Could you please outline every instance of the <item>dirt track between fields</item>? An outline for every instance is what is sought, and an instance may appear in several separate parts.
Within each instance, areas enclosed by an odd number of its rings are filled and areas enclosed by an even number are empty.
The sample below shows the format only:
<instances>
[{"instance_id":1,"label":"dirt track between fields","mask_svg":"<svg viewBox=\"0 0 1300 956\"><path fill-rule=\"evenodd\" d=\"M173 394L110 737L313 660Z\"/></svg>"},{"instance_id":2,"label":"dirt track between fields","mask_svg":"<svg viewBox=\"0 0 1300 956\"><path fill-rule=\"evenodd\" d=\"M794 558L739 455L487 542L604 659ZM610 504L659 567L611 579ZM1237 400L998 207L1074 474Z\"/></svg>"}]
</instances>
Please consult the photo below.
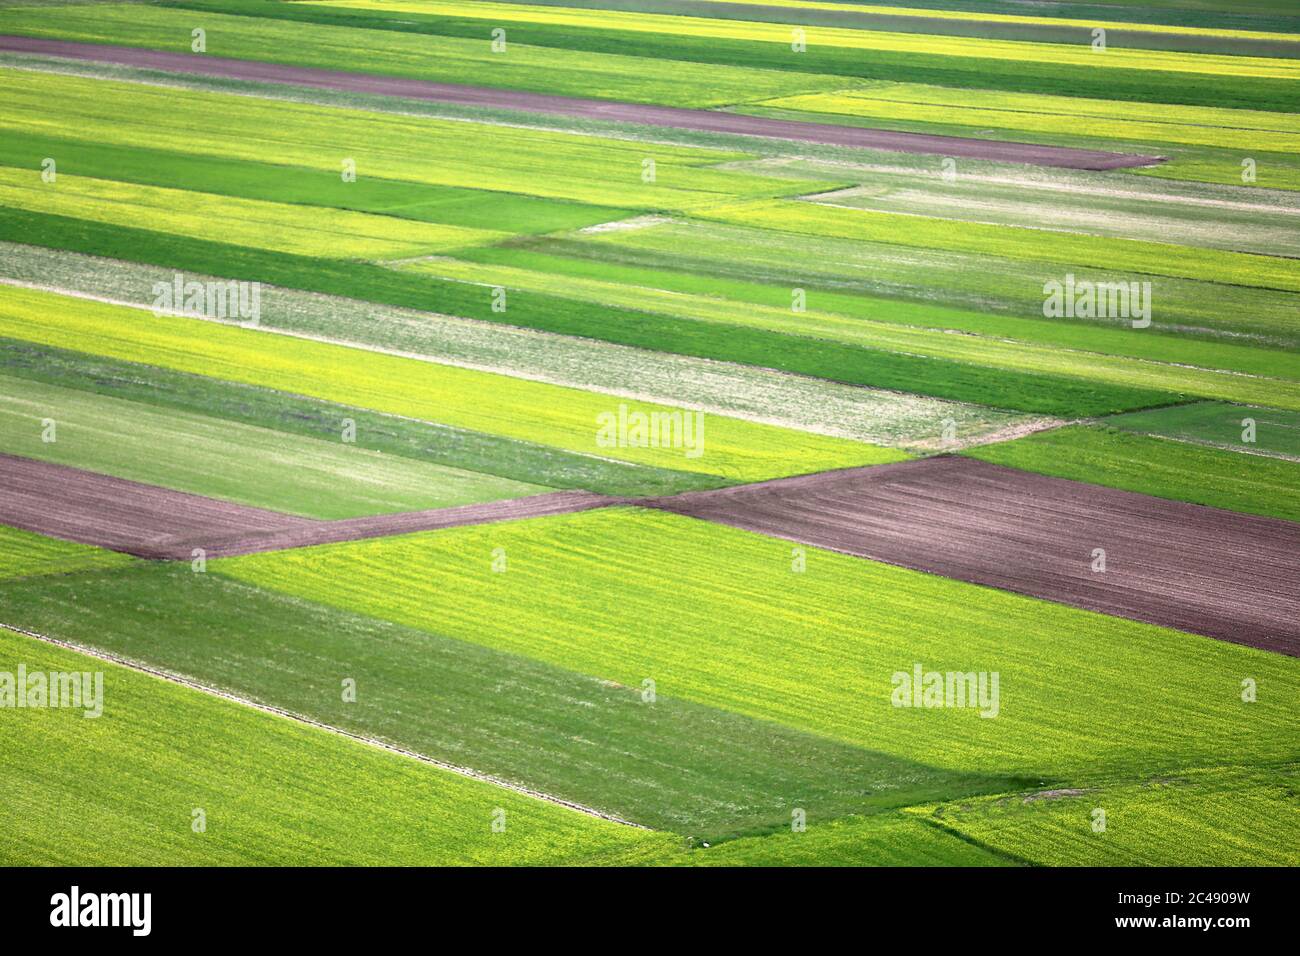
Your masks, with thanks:
<instances>
[{"instance_id":1,"label":"dirt track between fields","mask_svg":"<svg viewBox=\"0 0 1300 956\"><path fill-rule=\"evenodd\" d=\"M419 99L431 101L663 127L763 137L823 144L1090 170L1103 170L1150 165L1163 161L1160 157L916 133L772 119L717 111L598 100L419 80L112 45L0 35L0 51L40 54L165 71Z\"/></svg>"},{"instance_id":2,"label":"dirt track between fields","mask_svg":"<svg viewBox=\"0 0 1300 956\"><path fill-rule=\"evenodd\" d=\"M326 521L295 516L135 482L60 465L0 454L0 524L152 559L191 560L194 549L202 549L207 559L466 525L573 512L615 503L621 500L582 491L562 491L516 499L457 507Z\"/></svg>"},{"instance_id":3,"label":"dirt track between fields","mask_svg":"<svg viewBox=\"0 0 1300 956\"><path fill-rule=\"evenodd\" d=\"M1019 471L971 459L943 456L897 464L839 471L659 499L649 503L664 510L949 577L1300 657L1300 524L1235 513ZM1093 549L1105 549L1106 571L1092 571Z\"/></svg>"}]
</instances>

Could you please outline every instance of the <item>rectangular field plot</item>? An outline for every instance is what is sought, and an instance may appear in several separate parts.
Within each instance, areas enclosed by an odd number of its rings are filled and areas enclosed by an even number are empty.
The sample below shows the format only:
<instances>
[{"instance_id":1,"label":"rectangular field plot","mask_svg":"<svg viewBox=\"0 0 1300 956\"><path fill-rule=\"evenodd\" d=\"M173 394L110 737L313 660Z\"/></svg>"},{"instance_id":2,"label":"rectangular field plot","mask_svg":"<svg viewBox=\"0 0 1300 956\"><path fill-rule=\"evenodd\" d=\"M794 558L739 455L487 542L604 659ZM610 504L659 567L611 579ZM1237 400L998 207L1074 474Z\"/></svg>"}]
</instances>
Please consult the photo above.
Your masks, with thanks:
<instances>
[{"instance_id":1,"label":"rectangular field plot","mask_svg":"<svg viewBox=\"0 0 1300 956\"><path fill-rule=\"evenodd\" d=\"M1073 426L967 451L970 457L1028 471L1234 511L1300 521L1300 463L1191 443L1142 433L1145 429L1122 430L1100 426ZM1264 442L1294 443L1290 433L1266 426ZM1209 405L1213 408L1233 408L1237 438L1241 433L1242 406ZM1182 415L1171 415L1167 420L1175 430ZM1205 427L1223 433L1222 423L1207 423ZM1161 421L1155 412L1147 421ZM1267 413L1261 411L1260 418L1267 423ZM1277 413L1284 423L1290 416ZM1124 417L1114 420L1122 428ZM1133 418L1134 425L1145 419Z\"/></svg>"},{"instance_id":2,"label":"rectangular field plot","mask_svg":"<svg viewBox=\"0 0 1300 956\"><path fill-rule=\"evenodd\" d=\"M82 570L122 566L134 560L126 555L81 544L51 538L31 532L0 525L0 581L46 574L64 574Z\"/></svg>"},{"instance_id":3,"label":"rectangular field plot","mask_svg":"<svg viewBox=\"0 0 1300 956\"><path fill-rule=\"evenodd\" d=\"M264 17L244 17L204 11L211 55L462 84L473 84L610 99L698 107L721 106L739 101L842 88L844 79L788 70L695 64L669 58L662 62L612 51L564 50L513 42L506 57L491 52L489 31L477 32L474 38L438 37L438 56L429 56L429 38L392 31L287 22ZM190 52L194 12L128 4L104 4L99 6L0 10L0 32ZM273 13L277 4L265 5Z\"/></svg>"},{"instance_id":4,"label":"rectangular field plot","mask_svg":"<svg viewBox=\"0 0 1300 956\"><path fill-rule=\"evenodd\" d=\"M1246 453L1300 460L1300 414L1277 409L1207 402L1114 416L1105 420L1106 425L1134 433L1168 438Z\"/></svg>"},{"instance_id":5,"label":"rectangular field plot","mask_svg":"<svg viewBox=\"0 0 1300 956\"><path fill-rule=\"evenodd\" d=\"M972 801L934 809L928 819L954 834L1019 860L1046 866L1295 866L1300 860L1300 821L1296 793L1300 769L1291 763L1260 769L1227 768L1190 771L1136 782Z\"/></svg>"},{"instance_id":6,"label":"rectangular field plot","mask_svg":"<svg viewBox=\"0 0 1300 956\"><path fill-rule=\"evenodd\" d=\"M221 573L267 588L538 660L633 687L654 678L658 694L778 723L926 765L987 773L1085 775L1101 765L1116 773L1286 755L1291 745L1288 688L1300 685L1300 660L810 548L804 549L802 573L791 543L675 515L608 508L583 514L230 559L213 565ZM919 663L932 670L1000 671L1004 698L997 719L983 719L975 709L913 709L891 706L891 676ZM1278 691L1245 708L1236 694L1241 674L1258 674ZM504 548L509 571L492 573L491 555ZM1153 675L1159 675L1159 704L1153 706Z\"/></svg>"},{"instance_id":7,"label":"rectangular field plot","mask_svg":"<svg viewBox=\"0 0 1300 956\"><path fill-rule=\"evenodd\" d=\"M662 424L674 409L493 374L187 318L150 316L140 310L0 286L0 334L27 341L280 390L361 407L633 462L741 480L753 480L832 467L900 460L907 456L892 449L712 415L688 437L682 410L676 409L677 433L668 444L633 432L621 415L637 413Z\"/></svg>"},{"instance_id":8,"label":"rectangular field plot","mask_svg":"<svg viewBox=\"0 0 1300 956\"><path fill-rule=\"evenodd\" d=\"M141 567L129 573L69 575L28 587L0 588L8 620L49 636L92 646L436 758L700 842L788 828L795 808L822 823L849 814L876 814L891 807L1022 788L1035 782L1014 777L944 770L657 692L643 681L626 686L522 656L310 602L182 565ZM338 690L341 674L357 681L358 701L345 704Z\"/></svg>"},{"instance_id":9,"label":"rectangular field plot","mask_svg":"<svg viewBox=\"0 0 1300 956\"><path fill-rule=\"evenodd\" d=\"M351 865L546 864L644 861L664 854L672 838L607 822L304 725L0 629L0 661L11 674L21 662L30 671L103 672L102 717L87 720L80 709L25 709L5 712L6 746L0 749L0 825L6 834L0 853L3 865ZM492 832L493 813L505 811L506 833ZM205 832L191 829L199 819L201 811Z\"/></svg>"},{"instance_id":10,"label":"rectangular field plot","mask_svg":"<svg viewBox=\"0 0 1300 956\"><path fill-rule=\"evenodd\" d=\"M0 127L21 135L75 135L78 141L160 152L158 177L171 168L183 174L189 155L293 167L330 174L332 194L370 178L413 184L502 192L620 208L687 210L731 199L793 195L833 185L811 177L802 183L710 166L746 157L737 152L556 132L505 125L446 120L353 109L329 109L278 100L0 69L0 92L7 100ZM343 184L340 177L344 158L356 162L357 183ZM76 174L77 150L69 145L61 169ZM654 159L653 182L643 180L645 159ZM229 136L231 127L249 131L246 137ZM468 136L479 145L473 152L463 148ZM23 180L40 187L39 176ZM495 229L509 229L505 218Z\"/></svg>"},{"instance_id":11,"label":"rectangular field plot","mask_svg":"<svg viewBox=\"0 0 1300 956\"><path fill-rule=\"evenodd\" d=\"M0 203L11 208L202 238L207 240L303 255L340 258L389 258L449 251L502 238L504 233L384 217L338 209L299 206L60 174L55 189L46 188L31 171L0 167Z\"/></svg>"},{"instance_id":12,"label":"rectangular field plot","mask_svg":"<svg viewBox=\"0 0 1300 956\"><path fill-rule=\"evenodd\" d=\"M548 488L356 448L345 440L346 420L339 419L337 441L314 439L223 420L0 375L0 441L7 452L197 494L309 517L329 519L461 505L541 493ZM57 441L42 441L42 420L55 421Z\"/></svg>"}]
</instances>

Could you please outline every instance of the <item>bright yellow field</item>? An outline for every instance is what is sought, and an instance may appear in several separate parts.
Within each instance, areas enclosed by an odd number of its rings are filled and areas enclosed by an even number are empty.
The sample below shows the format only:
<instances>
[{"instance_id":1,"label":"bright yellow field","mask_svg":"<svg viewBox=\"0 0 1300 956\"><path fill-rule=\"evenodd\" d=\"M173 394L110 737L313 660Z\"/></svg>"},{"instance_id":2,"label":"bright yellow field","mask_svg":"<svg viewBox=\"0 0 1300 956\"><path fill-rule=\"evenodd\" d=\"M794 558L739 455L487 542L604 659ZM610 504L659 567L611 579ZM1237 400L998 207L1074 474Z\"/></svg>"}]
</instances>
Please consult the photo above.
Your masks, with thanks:
<instances>
[{"instance_id":1,"label":"bright yellow field","mask_svg":"<svg viewBox=\"0 0 1300 956\"><path fill-rule=\"evenodd\" d=\"M1045 95L950 89L919 84L883 83L865 89L784 97L761 103L766 107L898 121L915 121L1049 133L1294 153L1300 152L1300 118L1290 114L1235 109L1143 104Z\"/></svg>"}]
</instances>

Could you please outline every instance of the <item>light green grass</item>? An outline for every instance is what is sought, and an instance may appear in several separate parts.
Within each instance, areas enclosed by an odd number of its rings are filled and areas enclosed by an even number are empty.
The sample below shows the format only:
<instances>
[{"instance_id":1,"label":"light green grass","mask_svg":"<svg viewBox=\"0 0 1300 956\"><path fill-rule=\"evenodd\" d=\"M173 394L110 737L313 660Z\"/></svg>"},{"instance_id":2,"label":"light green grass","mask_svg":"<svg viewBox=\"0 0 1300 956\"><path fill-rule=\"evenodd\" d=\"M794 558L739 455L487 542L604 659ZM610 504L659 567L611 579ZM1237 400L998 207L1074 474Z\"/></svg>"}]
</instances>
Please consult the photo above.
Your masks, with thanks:
<instances>
[{"instance_id":1,"label":"light green grass","mask_svg":"<svg viewBox=\"0 0 1300 956\"><path fill-rule=\"evenodd\" d=\"M4 710L5 746L0 751L0 828L5 834L0 860L5 865L123 866L144 865L478 865L640 862L666 854L675 839L606 822L117 666L0 629L0 668L13 674L21 662L31 671L103 672L103 716L89 720L77 709ZM206 832L192 831L195 809L205 812ZM492 832L493 813L504 810L506 831Z\"/></svg>"},{"instance_id":2,"label":"light green grass","mask_svg":"<svg viewBox=\"0 0 1300 956\"><path fill-rule=\"evenodd\" d=\"M1300 458L1300 414L1277 409L1206 402L1114 416L1104 420L1107 425L1135 433L1170 438L1255 454Z\"/></svg>"},{"instance_id":3,"label":"light green grass","mask_svg":"<svg viewBox=\"0 0 1300 956\"><path fill-rule=\"evenodd\" d=\"M985 775L938 769L663 694L644 700L642 685L624 686L424 630L404 627L257 588L214 573L194 574L186 564L168 566L152 563L121 573L82 574L0 588L4 620L48 636L103 650L417 752L700 842L788 828L796 807L821 824L846 814L873 814L909 804L1020 789L1027 783L1006 775ZM356 702L342 701L342 677L356 681Z\"/></svg>"},{"instance_id":4,"label":"light green grass","mask_svg":"<svg viewBox=\"0 0 1300 956\"><path fill-rule=\"evenodd\" d=\"M469 320L262 285L260 322L263 327L418 354L436 361L469 366L614 395L634 396L664 404L680 403L712 413L909 450L940 448L945 419L957 428L957 446L1027 422L1026 416L980 406L879 389L848 385L761 368ZM168 269L13 244L0 244L0 278L146 306L154 283L173 281ZM56 382L79 388L80 375L68 370ZM523 479L544 484L557 478L542 470ZM373 428L359 422L358 446L373 436ZM230 410L227 403L214 399L224 417ZM350 413L341 408L334 413L336 422ZM154 402L153 392L145 391L139 397ZM187 279L204 282L210 277L187 275Z\"/></svg>"},{"instance_id":5,"label":"light green grass","mask_svg":"<svg viewBox=\"0 0 1300 956\"><path fill-rule=\"evenodd\" d=\"M1300 121L1291 114L1248 110L1150 103L1144 104L1066 96L957 89L910 83L877 83L862 89L788 97L765 102L762 106L825 114L962 125L978 129L994 128L1076 136L1083 135L1122 140L1210 146L1250 151L1294 152L1300 148Z\"/></svg>"},{"instance_id":6,"label":"light green grass","mask_svg":"<svg viewBox=\"0 0 1300 956\"><path fill-rule=\"evenodd\" d=\"M632 412L671 414L674 409L520 379L187 318L151 315L140 310L7 286L0 288L0 334L33 342L281 390L347 404L640 463L743 480L754 480L848 466L902 460L904 453L875 446L718 416L706 417L697 458L683 440L674 447L606 447L598 442L601 415L618 415L620 404Z\"/></svg>"},{"instance_id":7,"label":"light green grass","mask_svg":"<svg viewBox=\"0 0 1300 956\"><path fill-rule=\"evenodd\" d=\"M1300 685L1300 660L810 548L804 573L791 573L791 543L666 513L617 509L223 560L213 569L257 585L518 654L632 686L653 677L658 693L765 719L934 766L1077 780L1105 766L1110 773L1280 758L1293 752L1290 700ZM969 709L904 709L891 706L892 675L919 662L930 670L999 671L1002 709L992 720ZM1248 673L1269 691L1247 706L1238 697L1240 679ZM491 573L490 558L498 547L509 557L507 573Z\"/></svg>"},{"instance_id":8,"label":"light green grass","mask_svg":"<svg viewBox=\"0 0 1300 956\"><path fill-rule=\"evenodd\" d=\"M130 556L82 544L64 541L23 530L0 525L0 580L9 580L34 575L72 573L78 571L126 565L135 561Z\"/></svg>"},{"instance_id":9,"label":"light green grass","mask_svg":"<svg viewBox=\"0 0 1300 956\"><path fill-rule=\"evenodd\" d=\"M790 335L809 336L872 349L942 359L995 369L1076 377L1108 385L1179 392L1244 401L1271 400L1280 406L1300 408L1300 381L1241 376L1216 369L1219 352L1231 357L1240 348L1207 343L1185 343L1099 329L1091 348L1059 348L989 336L953 336L942 330L950 323L960 325L974 319L935 308L910 310L890 303L868 303L863 311L884 314L891 310L900 317L891 323L835 313L838 300L818 300L815 295L804 312L794 312L788 303L781 306L749 301L741 304L716 295L692 294L570 275L560 276L498 264L481 265L434 258L402 265L403 270L490 286L502 285L717 324L746 327ZM1163 361L1147 361L1127 355L1115 356L1101 354L1108 338L1127 351L1145 351L1155 357L1162 348L1192 353L1209 367L1176 366ZM1254 355L1244 352L1243 359L1256 358L1278 373L1294 375L1295 365L1261 349ZM1015 321L1002 323L1009 335L1016 335Z\"/></svg>"},{"instance_id":10,"label":"light green grass","mask_svg":"<svg viewBox=\"0 0 1300 956\"><path fill-rule=\"evenodd\" d=\"M549 488L364 450L342 439L347 419L338 420L338 441L319 440L213 418L0 375L0 443L11 453L263 508L326 519L454 506L541 493ZM43 441L42 422L50 418L56 423L55 442Z\"/></svg>"},{"instance_id":11,"label":"light green grass","mask_svg":"<svg viewBox=\"0 0 1300 956\"><path fill-rule=\"evenodd\" d=\"M207 33L207 52L212 55L417 78L440 82L487 85L569 95L701 107L719 106L743 100L844 87L844 79L780 70L699 64L579 50L562 50L509 42L506 55L492 53L490 26L476 38L439 37L436 56L431 54L429 38L395 32L288 22L260 18L131 5L101 5L96 7L28 10L0 9L0 32L191 52L191 31L200 19Z\"/></svg>"},{"instance_id":12,"label":"light green grass","mask_svg":"<svg viewBox=\"0 0 1300 956\"><path fill-rule=\"evenodd\" d=\"M55 158L61 171L84 177L305 206L327 207L495 232L505 228L517 234L538 234L587 226L631 215L630 211L604 206L504 192L382 178L374 168L366 168L348 182L341 177L342 166L311 168L161 148L103 144L78 137L73 129L61 130L62 136L20 131L12 113L0 119L9 126L0 142L0 165L24 169L38 168L45 157ZM69 121L69 127L80 127L80 121Z\"/></svg>"},{"instance_id":13,"label":"light green grass","mask_svg":"<svg viewBox=\"0 0 1300 956\"><path fill-rule=\"evenodd\" d=\"M1300 299L1293 293L1142 274L1116 265L1088 268L994 254L929 249L905 243L905 231L871 242L691 220L620 232L581 235L562 247L565 255L640 267L680 270L713 277L884 297L910 303L946 305L967 311L991 313L999 323L1009 316L1042 320L1044 284L1073 271L1079 281L1151 281L1153 294L1152 330L1187 335L1239 340L1300 347ZM1084 330L1121 324L1113 321L1077 324ZM936 176L937 163L917 178ZM919 217L901 224L925 224ZM1057 319L1062 332L1071 323ZM808 212L817 216L821 207L811 206Z\"/></svg>"},{"instance_id":14,"label":"light green grass","mask_svg":"<svg viewBox=\"0 0 1300 956\"><path fill-rule=\"evenodd\" d=\"M712 220L816 236L883 242L955 252L995 255L1069 266L1100 268L1293 292L1300 291L1300 265L1285 259L1157 243L999 226L833 207L811 203L775 200L714 207L700 215Z\"/></svg>"},{"instance_id":15,"label":"light green grass","mask_svg":"<svg viewBox=\"0 0 1300 956\"><path fill-rule=\"evenodd\" d=\"M1076 426L1042 432L1009 442L978 447L964 452L972 457L1023 470L1235 511L1300 521L1300 463L1198 445L1098 426Z\"/></svg>"},{"instance_id":16,"label":"light green grass","mask_svg":"<svg viewBox=\"0 0 1300 956\"><path fill-rule=\"evenodd\" d=\"M341 184L342 160L354 159L358 181L371 178L435 186L494 191L625 208L687 210L730 199L787 195L818 188L816 181L801 185L743 172L712 169L711 164L745 158L743 153L559 133L525 128L315 106L261 98L46 74L33 84L31 72L0 69L0 94L6 102L0 128L27 135L74 135L92 143L176 153L182 172L186 156L201 156L293 167L330 174ZM38 189L40 156L22 182ZM23 201L57 202L47 189ZM76 173L75 148L59 168ZM269 21L240 20L240 30L256 29ZM654 160L653 182L643 180L645 160ZM413 223L396 223L394 229L413 229ZM244 131L238 138L228 134L232 127ZM510 230L505 218L494 229ZM339 202L339 189L332 189L332 200Z\"/></svg>"},{"instance_id":17,"label":"light green grass","mask_svg":"<svg viewBox=\"0 0 1300 956\"><path fill-rule=\"evenodd\" d=\"M461 429L202 376L0 338L0 366L6 374L36 382L118 398L180 413L214 416L262 429L334 443L340 438L339 424L350 417L356 424L356 448L462 471L466 470L528 485L584 489L612 495L659 495L726 485L725 479L640 465L466 429Z\"/></svg>"},{"instance_id":18,"label":"light green grass","mask_svg":"<svg viewBox=\"0 0 1300 956\"><path fill-rule=\"evenodd\" d=\"M804 832L775 833L761 837L738 839L705 849L698 848L680 859L692 866L814 866L822 867L901 866L951 866L976 867L1009 865L1006 858L946 832L904 812L826 821L809 815Z\"/></svg>"},{"instance_id":19,"label":"light green grass","mask_svg":"<svg viewBox=\"0 0 1300 956\"><path fill-rule=\"evenodd\" d=\"M1269 768L1201 770L1105 786L1080 792L978 799L935 809L929 818L950 832L984 847L1044 866L1296 866L1300 861L1300 807L1297 797L1300 769L1294 763ZM1104 822L1103 832L1094 831L1094 820ZM1093 814L1104 810L1104 821Z\"/></svg>"}]
</instances>

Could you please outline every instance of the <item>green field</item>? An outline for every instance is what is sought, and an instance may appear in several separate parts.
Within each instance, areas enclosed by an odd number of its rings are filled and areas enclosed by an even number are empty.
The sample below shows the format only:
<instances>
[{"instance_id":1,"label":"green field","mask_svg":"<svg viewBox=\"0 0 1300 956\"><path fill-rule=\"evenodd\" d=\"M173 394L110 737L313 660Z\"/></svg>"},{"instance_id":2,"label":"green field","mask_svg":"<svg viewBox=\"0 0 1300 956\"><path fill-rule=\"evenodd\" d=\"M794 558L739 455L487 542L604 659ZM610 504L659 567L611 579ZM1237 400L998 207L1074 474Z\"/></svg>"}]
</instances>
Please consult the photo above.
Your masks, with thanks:
<instances>
[{"instance_id":1,"label":"green field","mask_svg":"<svg viewBox=\"0 0 1300 956\"><path fill-rule=\"evenodd\" d=\"M647 351L594 340L480 323L449 316L394 308L356 300L262 287L260 326L338 342L400 351L451 364L524 375L543 381L617 395L633 395L666 404L682 403L714 413L889 446L925 449L941 441L944 420L955 423L959 440L973 440L1025 422L1028 417L992 408L844 384L760 368ZM156 282L170 283L173 275L164 269L8 244L0 257L0 276L29 284L50 285L87 295L145 306L152 303L150 292ZM85 377L70 369L47 380L78 388ZM560 479L540 468L526 479L549 485ZM332 441L337 437L336 423L351 413L339 409L325 432ZM158 400L152 390L135 390L132 395L151 402ZM616 467L606 459L589 459L591 466ZM358 444L374 430L359 427ZM226 415L230 402L214 400ZM277 420L276 428L290 428L291 422ZM474 458L465 467L484 470ZM32 375L30 367L16 374Z\"/></svg>"},{"instance_id":2,"label":"green field","mask_svg":"<svg viewBox=\"0 0 1300 956\"><path fill-rule=\"evenodd\" d=\"M683 437L677 446L628 445L606 448L598 444L599 415L618 414L620 403L633 411L671 415L673 410L504 376L185 318L164 315L150 317L138 310L6 286L0 288L0 334L41 344L263 386L386 412L589 453L601 452L624 460L742 480L754 480L824 468L901 460L902 454L862 443L789 431L733 419L710 417L707 435L696 434L698 455ZM57 307L57 320L36 324L32 318ZM473 397L478 390L493 394L496 403L487 407Z\"/></svg>"},{"instance_id":3,"label":"green field","mask_svg":"<svg viewBox=\"0 0 1300 956\"><path fill-rule=\"evenodd\" d=\"M674 842L668 837L599 820L333 735L0 629L0 668L11 674L21 662L30 671L103 671L103 716L89 720L77 709L36 709L6 713L6 746L0 749L4 798L0 803L0 822L6 834L0 858L5 865L377 865L634 862L662 857ZM493 814L504 810L505 832L493 832ZM205 832L194 832L195 809L204 812Z\"/></svg>"},{"instance_id":4,"label":"green field","mask_svg":"<svg viewBox=\"0 0 1300 956\"><path fill-rule=\"evenodd\" d=\"M1272 455L1291 459L1300 458L1300 415L1276 409L1205 402L1159 410L1115 416L1106 420L1106 424L1126 431L1262 455Z\"/></svg>"},{"instance_id":5,"label":"green field","mask_svg":"<svg viewBox=\"0 0 1300 956\"><path fill-rule=\"evenodd\" d=\"M186 415L197 414L318 441L338 442L342 436L340 424L350 417L356 424L356 448L504 479L507 483L583 489L614 495L654 495L724 485L725 479L571 452L552 446L400 417L247 385L66 350L52 349L10 339L0 339L0 365L6 374L32 381L116 397Z\"/></svg>"},{"instance_id":6,"label":"green field","mask_svg":"<svg viewBox=\"0 0 1300 956\"><path fill-rule=\"evenodd\" d=\"M1220 769L1200 770L1081 791L1026 797L979 799L937 809L927 818L955 835L992 850L1043 865L1092 866L1163 866L1208 867L1240 864L1246 847L1254 865L1294 866L1298 822L1296 788L1298 768L1292 762L1263 770ZM1102 832L1094 831L1094 820L1105 823ZM1104 811L1104 820L1093 815L1097 809Z\"/></svg>"},{"instance_id":7,"label":"green field","mask_svg":"<svg viewBox=\"0 0 1300 956\"><path fill-rule=\"evenodd\" d=\"M973 449L966 454L1001 465L1161 497L1231 510L1300 521L1300 463L1252 455L1101 426L1077 426L1033 435L1010 442Z\"/></svg>"},{"instance_id":8,"label":"green field","mask_svg":"<svg viewBox=\"0 0 1300 956\"><path fill-rule=\"evenodd\" d=\"M120 566L134 561L129 556L80 544L58 540L15 528L0 525L0 580L8 580L48 574L69 574L77 571Z\"/></svg>"},{"instance_id":9,"label":"green field","mask_svg":"<svg viewBox=\"0 0 1300 956\"><path fill-rule=\"evenodd\" d=\"M1243 666L1284 688L1300 681L1300 664L1290 658L812 549L804 575L791 574L789 543L664 513L617 509L228 559L213 565L221 573L267 588L537 659L636 688L649 676L662 694L728 710L935 766L1058 779L1085 777L1103 765L1115 774L1283 756L1291 751L1283 693L1243 710L1234 689ZM982 720L974 710L902 711L890 705L890 674L919 660L936 669L999 670L1009 698L997 720ZM1158 704L1141 690L1151 673L1161 673L1162 693ZM489 556L500 547L510 559L508 573L491 573ZM723 566L737 587L722 591L708 569ZM1196 712L1195 735L1169 715Z\"/></svg>"},{"instance_id":10,"label":"green field","mask_svg":"<svg viewBox=\"0 0 1300 956\"><path fill-rule=\"evenodd\" d=\"M343 439L347 419L339 419L337 441L310 439L271 430L33 382L0 374L0 443L10 453L273 510L327 519L470 504L540 493L551 489L361 449ZM56 423L56 441L44 442L41 423L50 418ZM166 457L155 454L159 446L168 449Z\"/></svg>"},{"instance_id":11,"label":"green field","mask_svg":"<svg viewBox=\"0 0 1300 956\"><path fill-rule=\"evenodd\" d=\"M737 494L760 528L777 508L810 525L858 520L859 501L823 505L806 477L954 453L1075 483L1102 508L1165 514L1170 500L1214 507L1223 524L1300 520L1300 14L1286 0L710 0L0 0L0 36L73 43L0 52L0 456L81 470L80 481L0 497L0 865L963 866L1296 866L1296 705L1300 677L1286 568L1257 562L1245 618L1277 625L1231 642L1145 623L1145 578L1109 615L843 554L700 519L665 496L782 480ZM511 521L509 505L471 510L463 525L384 537L380 521L333 525L329 534L379 534L320 546L275 534L238 543L272 549L202 562L147 560L24 531L43 528L139 554L153 517L109 502L92 539L66 521L98 495L95 476L207 497L218 524L235 504L325 521L498 502L562 490L585 509ZM7 705L7 676L20 667L104 672L104 716ZM917 668L1000 675L996 720L976 706L894 707L894 675ZM965 547L974 523L933 544L983 581L993 558ZM1244 559L1203 534L1205 568ZM998 502L984 500L968 521L997 520ZM879 485L883 521L897 502ZM213 301L241 290L243 309Z\"/></svg>"},{"instance_id":12,"label":"green field","mask_svg":"<svg viewBox=\"0 0 1300 956\"><path fill-rule=\"evenodd\" d=\"M641 682L625 686L516 654L286 596L217 575L152 564L121 573L74 574L1 590L9 620L42 634L91 646L423 754L701 842L788 827L795 806L822 821L938 799L1016 789L1030 783L1009 775L966 773L933 767L668 695L645 702ZM356 681L357 702L344 703L338 688L344 676ZM227 634L240 634L239 649L231 648Z\"/></svg>"}]
</instances>

